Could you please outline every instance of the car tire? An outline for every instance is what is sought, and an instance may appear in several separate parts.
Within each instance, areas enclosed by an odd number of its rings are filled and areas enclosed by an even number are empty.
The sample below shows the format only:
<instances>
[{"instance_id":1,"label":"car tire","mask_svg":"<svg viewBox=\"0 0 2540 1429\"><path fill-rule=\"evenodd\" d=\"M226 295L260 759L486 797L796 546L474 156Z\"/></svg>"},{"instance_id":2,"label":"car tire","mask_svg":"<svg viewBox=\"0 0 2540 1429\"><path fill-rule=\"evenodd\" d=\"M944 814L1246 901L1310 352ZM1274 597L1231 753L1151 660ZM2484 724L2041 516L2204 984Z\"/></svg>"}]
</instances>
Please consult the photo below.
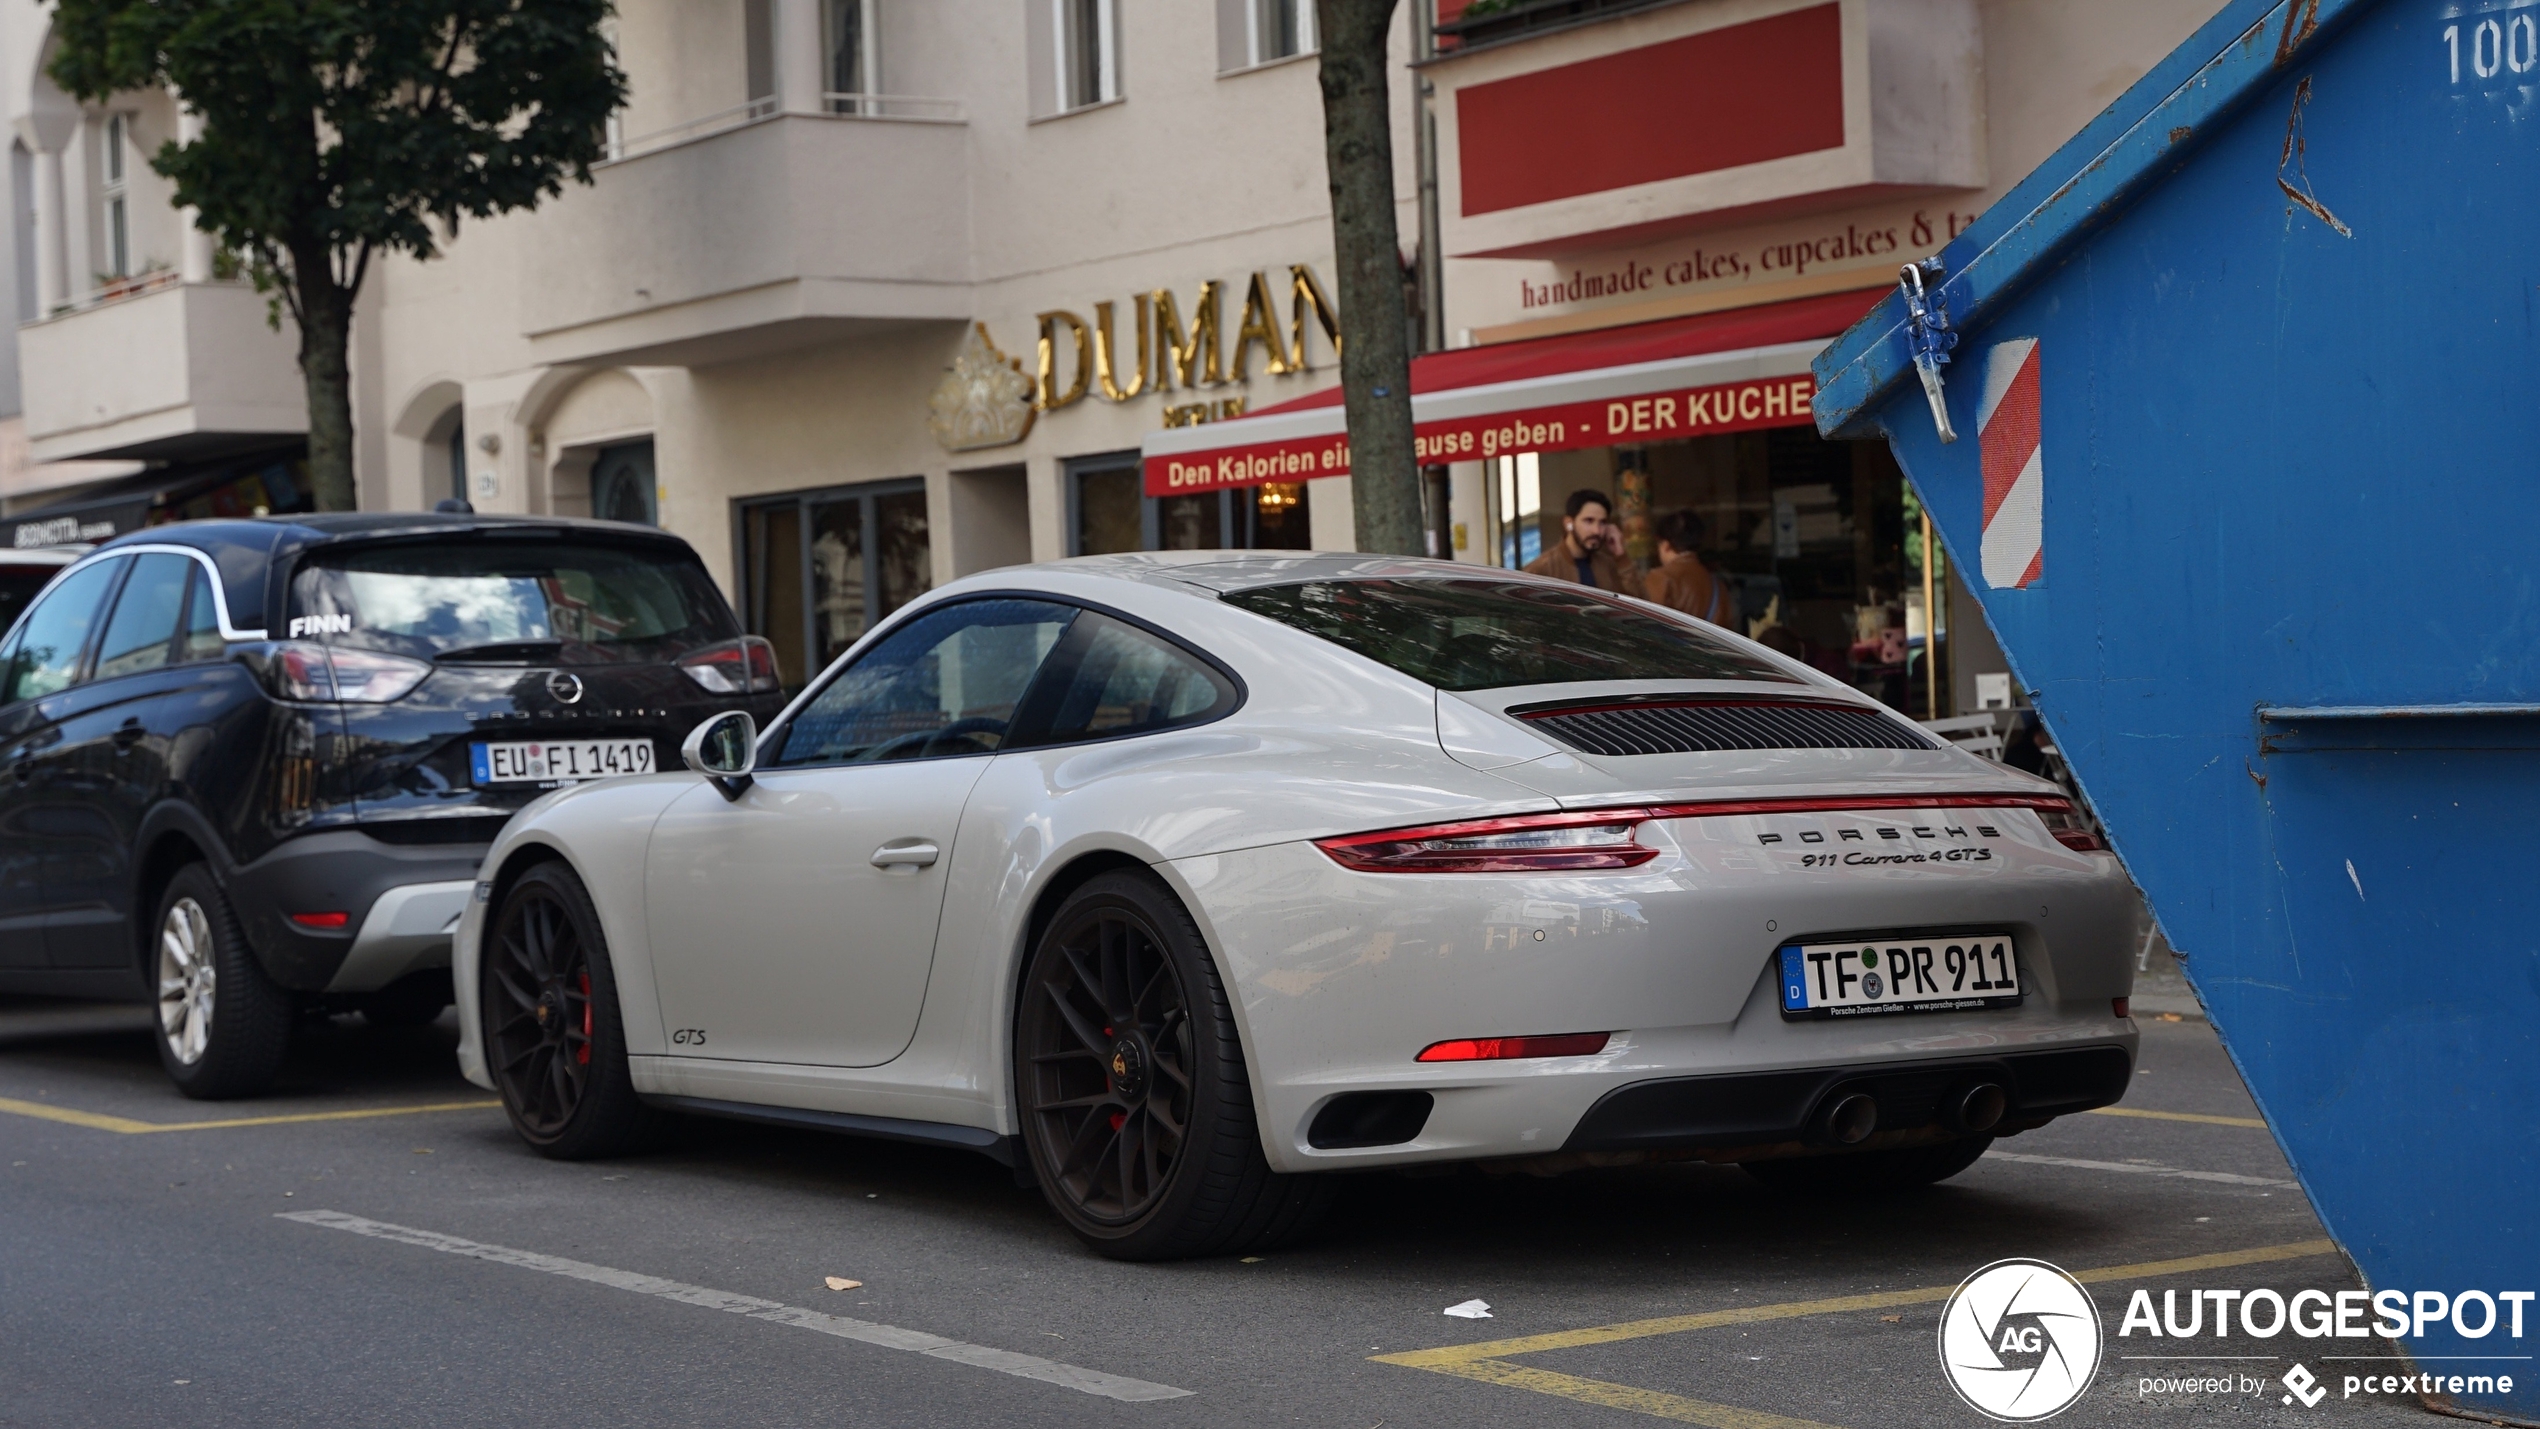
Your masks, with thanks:
<instances>
[{"instance_id":1,"label":"car tire","mask_svg":"<svg viewBox=\"0 0 2540 1429\"><path fill-rule=\"evenodd\" d=\"M452 982L446 969L414 973L362 997L358 1005L366 1025L377 1030L407 1030L432 1024L453 1001Z\"/></svg>"},{"instance_id":2,"label":"car tire","mask_svg":"<svg viewBox=\"0 0 2540 1429\"><path fill-rule=\"evenodd\" d=\"M1911 1189L1949 1179L1973 1165L1993 1143L1991 1135L1963 1136L1939 1144L1740 1163L1750 1175L1779 1191L1814 1193Z\"/></svg>"},{"instance_id":3,"label":"car tire","mask_svg":"<svg viewBox=\"0 0 2540 1429\"><path fill-rule=\"evenodd\" d=\"M222 1099L254 1095L272 1086L289 1050L297 1008L293 997L268 979L249 946L226 895L204 864L181 867L161 893L148 956L158 1015L156 1044L163 1067L182 1094L195 1099Z\"/></svg>"},{"instance_id":4,"label":"car tire","mask_svg":"<svg viewBox=\"0 0 2540 1429\"><path fill-rule=\"evenodd\" d=\"M1053 1209L1086 1246L1111 1259L1149 1261L1228 1254L1285 1241L1309 1229L1330 1201L1329 1178L1274 1174L1263 1152L1244 1057L1225 990L1198 929L1183 905L1152 874L1120 872L1099 875L1071 894L1052 917L1029 960L1018 1005L1014 1044L1018 1116L1031 1171Z\"/></svg>"},{"instance_id":5,"label":"car tire","mask_svg":"<svg viewBox=\"0 0 2540 1429\"><path fill-rule=\"evenodd\" d=\"M656 1139L667 1117L641 1100L631 1080L617 986L602 926L582 880L560 860L532 867L511 885L490 924L478 980L486 1063L515 1132L541 1155L558 1160L598 1159L645 1149Z\"/></svg>"}]
</instances>

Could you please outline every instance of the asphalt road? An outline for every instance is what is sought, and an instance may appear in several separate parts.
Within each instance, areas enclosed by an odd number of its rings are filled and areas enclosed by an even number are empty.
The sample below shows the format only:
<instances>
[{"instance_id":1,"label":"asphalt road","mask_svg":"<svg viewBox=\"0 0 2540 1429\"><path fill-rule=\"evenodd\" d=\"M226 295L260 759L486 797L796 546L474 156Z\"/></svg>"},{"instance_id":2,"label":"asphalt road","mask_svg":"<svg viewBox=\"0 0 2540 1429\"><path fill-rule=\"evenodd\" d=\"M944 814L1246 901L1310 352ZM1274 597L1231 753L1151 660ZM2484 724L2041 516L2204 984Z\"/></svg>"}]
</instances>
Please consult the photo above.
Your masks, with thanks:
<instances>
[{"instance_id":1,"label":"asphalt road","mask_svg":"<svg viewBox=\"0 0 2540 1429\"><path fill-rule=\"evenodd\" d=\"M1313 1241L1260 1259L1127 1267L1092 1258L1004 1168L965 1154L720 1123L695 1123L672 1149L619 1163L563 1165L533 1157L453 1069L454 1024L387 1036L348 1021L310 1025L279 1093L250 1103L192 1104L173 1095L129 1016L10 1002L0 1016L0 1425L1203 1425L1710 1424L1725 1429L1985 1424L1942 1379L1935 1333L1946 1289L1991 1260L2022 1255L2089 1272L2108 1336L2094 1387L2059 1423L2434 1423L2414 1402L2384 1395L2288 1404L2277 1377L2322 1342L2116 1337L2132 1289L2356 1287L2268 1135L2205 1023L2147 1019L2130 1115L2082 1115L2012 1139L1955 1181L1925 1194L1827 1202L1778 1197L1729 1167L1628 1168L1555 1177L1359 1177ZM2225 1375L2231 1393L2146 1392L2145 1379ZM1448 1319L1443 1308L1477 1297L1493 1319ZM2191 1362L2123 1357L2182 1352L2259 1357ZM2234 1267L2173 1265L2236 1252L2259 1257ZM2329 1353L2388 1354L2381 1341L2347 1341ZM2333 1391L2347 1370L2310 1360Z\"/></svg>"}]
</instances>

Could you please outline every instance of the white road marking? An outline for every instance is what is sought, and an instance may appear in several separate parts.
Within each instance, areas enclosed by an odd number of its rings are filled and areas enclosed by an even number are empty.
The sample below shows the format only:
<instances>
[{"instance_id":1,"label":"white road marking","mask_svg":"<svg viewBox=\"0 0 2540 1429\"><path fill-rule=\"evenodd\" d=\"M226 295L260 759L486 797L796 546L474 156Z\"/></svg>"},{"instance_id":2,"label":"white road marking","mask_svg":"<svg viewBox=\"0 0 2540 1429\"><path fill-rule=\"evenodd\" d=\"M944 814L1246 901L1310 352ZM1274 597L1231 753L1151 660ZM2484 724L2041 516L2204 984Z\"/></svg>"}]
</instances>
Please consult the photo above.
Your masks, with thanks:
<instances>
[{"instance_id":1,"label":"white road marking","mask_svg":"<svg viewBox=\"0 0 2540 1429\"><path fill-rule=\"evenodd\" d=\"M832 1335L892 1350L908 1351L1128 1402L1144 1402L1189 1396L1195 1392L888 1325L826 1314L781 1303L553 1256L482 1243L326 1210L280 1213L279 1218L565 1277Z\"/></svg>"},{"instance_id":2,"label":"white road marking","mask_svg":"<svg viewBox=\"0 0 2540 1429\"><path fill-rule=\"evenodd\" d=\"M2217 1172L2179 1169L2155 1164L2115 1162L1996 1151L1987 1151L1984 1159L2090 1170L2171 1177L2238 1185L2284 1188L2296 1187L2297 1183L2292 1181Z\"/></svg>"}]
</instances>

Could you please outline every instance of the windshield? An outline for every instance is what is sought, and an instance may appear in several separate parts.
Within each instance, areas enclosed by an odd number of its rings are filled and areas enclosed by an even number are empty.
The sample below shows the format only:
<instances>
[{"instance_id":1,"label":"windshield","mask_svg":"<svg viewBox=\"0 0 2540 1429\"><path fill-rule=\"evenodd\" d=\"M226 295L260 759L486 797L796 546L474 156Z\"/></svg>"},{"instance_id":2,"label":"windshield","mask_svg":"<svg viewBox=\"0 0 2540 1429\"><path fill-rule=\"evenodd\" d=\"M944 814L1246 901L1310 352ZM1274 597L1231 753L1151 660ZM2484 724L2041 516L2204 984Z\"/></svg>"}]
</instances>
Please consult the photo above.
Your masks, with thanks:
<instances>
[{"instance_id":1,"label":"windshield","mask_svg":"<svg viewBox=\"0 0 2540 1429\"><path fill-rule=\"evenodd\" d=\"M1645 679L1792 680L1760 655L1739 649L1726 638L1586 588L1509 579L1351 579L1274 586L1232 593L1224 601L1311 633L1444 690L1465 691L1532 684Z\"/></svg>"},{"instance_id":2,"label":"windshield","mask_svg":"<svg viewBox=\"0 0 2540 1429\"><path fill-rule=\"evenodd\" d=\"M442 544L365 546L319 554L294 577L288 636L402 655L481 663L639 663L665 660L740 635L736 620L700 565L684 553L571 542L461 539Z\"/></svg>"}]
</instances>

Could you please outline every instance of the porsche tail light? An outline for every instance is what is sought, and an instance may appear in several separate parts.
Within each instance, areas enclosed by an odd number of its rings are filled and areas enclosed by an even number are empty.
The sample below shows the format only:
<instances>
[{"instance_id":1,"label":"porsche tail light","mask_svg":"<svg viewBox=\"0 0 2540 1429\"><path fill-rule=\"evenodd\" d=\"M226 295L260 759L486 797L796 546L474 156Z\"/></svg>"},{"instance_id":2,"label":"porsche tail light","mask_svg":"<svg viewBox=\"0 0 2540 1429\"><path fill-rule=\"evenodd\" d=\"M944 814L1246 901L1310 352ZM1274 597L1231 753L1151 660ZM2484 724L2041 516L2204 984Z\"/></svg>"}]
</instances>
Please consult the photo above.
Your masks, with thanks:
<instances>
[{"instance_id":1,"label":"porsche tail light","mask_svg":"<svg viewBox=\"0 0 2540 1429\"><path fill-rule=\"evenodd\" d=\"M2103 851L2106 847L2086 818L2070 802L2058 801L2053 804L2040 804L2038 812L2048 831L2058 842L2069 849L2086 852Z\"/></svg>"},{"instance_id":2,"label":"porsche tail light","mask_svg":"<svg viewBox=\"0 0 2540 1429\"><path fill-rule=\"evenodd\" d=\"M779 666L771 643L761 637L748 636L700 649L679 658L675 664L700 687L714 694L756 693L776 690L780 684Z\"/></svg>"},{"instance_id":3,"label":"porsche tail light","mask_svg":"<svg viewBox=\"0 0 2540 1429\"><path fill-rule=\"evenodd\" d=\"M1646 810L1635 808L1493 818L1322 839L1316 845L1342 866L1365 872L1481 873L1624 869L1655 859L1659 850L1636 842L1634 829L1650 816Z\"/></svg>"},{"instance_id":4,"label":"porsche tail light","mask_svg":"<svg viewBox=\"0 0 2540 1429\"><path fill-rule=\"evenodd\" d=\"M268 673L277 696L296 701L337 701L375 704L392 702L410 693L434 668L427 662L382 653L303 642L290 642L278 645Z\"/></svg>"},{"instance_id":5,"label":"porsche tail light","mask_svg":"<svg viewBox=\"0 0 2540 1429\"><path fill-rule=\"evenodd\" d=\"M1424 1063L1496 1060L1595 1055L1605 1049L1612 1034L1605 1032L1592 1033L1447 1040L1433 1044L1418 1054L1416 1061Z\"/></svg>"}]
</instances>

